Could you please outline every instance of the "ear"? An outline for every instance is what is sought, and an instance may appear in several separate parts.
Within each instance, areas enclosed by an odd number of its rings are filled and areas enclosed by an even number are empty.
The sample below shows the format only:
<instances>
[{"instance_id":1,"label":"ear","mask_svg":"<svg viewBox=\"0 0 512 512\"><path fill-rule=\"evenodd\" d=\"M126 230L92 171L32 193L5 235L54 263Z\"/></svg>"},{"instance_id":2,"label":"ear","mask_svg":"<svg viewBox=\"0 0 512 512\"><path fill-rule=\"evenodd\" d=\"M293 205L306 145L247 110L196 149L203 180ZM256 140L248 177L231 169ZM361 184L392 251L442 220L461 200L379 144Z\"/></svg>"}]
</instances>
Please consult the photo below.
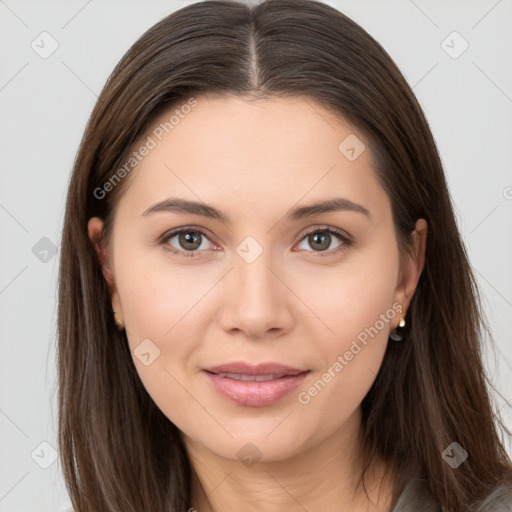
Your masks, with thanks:
<instances>
[{"instance_id":1,"label":"ear","mask_svg":"<svg viewBox=\"0 0 512 512\"><path fill-rule=\"evenodd\" d=\"M395 293L395 301L403 305L403 311L396 323L398 324L400 317L404 318L415 291L425 263L426 244L428 229L427 222L423 219L419 219L416 223L415 228L411 234L413 245L412 251L406 255L401 265L397 286Z\"/></svg>"},{"instance_id":2,"label":"ear","mask_svg":"<svg viewBox=\"0 0 512 512\"><path fill-rule=\"evenodd\" d=\"M95 249L100 264L102 268L105 279L110 292L112 304L114 309L119 312L119 316L122 315L119 298L111 265L108 257L108 253L106 243L102 236L103 222L99 217L91 217L88 222L88 235Z\"/></svg>"}]
</instances>

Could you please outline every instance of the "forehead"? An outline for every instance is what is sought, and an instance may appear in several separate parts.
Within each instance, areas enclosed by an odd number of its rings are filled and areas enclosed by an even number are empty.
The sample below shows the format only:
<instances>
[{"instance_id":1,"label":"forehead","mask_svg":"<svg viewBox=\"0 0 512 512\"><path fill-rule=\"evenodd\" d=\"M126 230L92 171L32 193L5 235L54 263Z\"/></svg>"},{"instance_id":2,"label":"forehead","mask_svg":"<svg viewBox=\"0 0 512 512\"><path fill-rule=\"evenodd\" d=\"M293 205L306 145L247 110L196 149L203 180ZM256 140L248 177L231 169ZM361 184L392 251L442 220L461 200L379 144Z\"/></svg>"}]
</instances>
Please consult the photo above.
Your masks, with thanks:
<instances>
[{"instance_id":1,"label":"forehead","mask_svg":"<svg viewBox=\"0 0 512 512\"><path fill-rule=\"evenodd\" d=\"M364 205L370 197L373 201L387 201L376 179L369 143L359 131L340 116L332 113L311 99L302 97L290 98L251 99L236 97L196 97L194 104L186 100L159 114L138 144L152 146L140 160L132 173L125 201L141 213L152 203L170 195L240 208L246 207L248 215L253 215L258 206L270 208L273 203L284 205L297 203L303 199L307 202L330 196L345 196Z\"/></svg>"}]
</instances>

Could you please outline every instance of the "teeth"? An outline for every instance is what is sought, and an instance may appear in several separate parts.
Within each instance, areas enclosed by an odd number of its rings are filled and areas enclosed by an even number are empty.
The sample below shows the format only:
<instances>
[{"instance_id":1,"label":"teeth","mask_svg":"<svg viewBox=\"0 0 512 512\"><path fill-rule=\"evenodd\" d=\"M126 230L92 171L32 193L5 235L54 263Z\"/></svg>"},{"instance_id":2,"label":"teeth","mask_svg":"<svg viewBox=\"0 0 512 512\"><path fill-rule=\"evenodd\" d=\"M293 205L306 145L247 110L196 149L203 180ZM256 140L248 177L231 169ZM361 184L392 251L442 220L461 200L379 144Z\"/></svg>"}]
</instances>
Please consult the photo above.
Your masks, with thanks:
<instances>
[{"instance_id":1,"label":"teeth","mask_svg":"<svg viewBox=\"0 0 512 512\"><path fill-rule=\"evenodd\" d=\"M249 375L229 373L219 373L218 376L232 379L236 380L249 381L256 381L260 382L264 381L268 381L283 377L285 375Z\"/></svg>"}]
</instances>

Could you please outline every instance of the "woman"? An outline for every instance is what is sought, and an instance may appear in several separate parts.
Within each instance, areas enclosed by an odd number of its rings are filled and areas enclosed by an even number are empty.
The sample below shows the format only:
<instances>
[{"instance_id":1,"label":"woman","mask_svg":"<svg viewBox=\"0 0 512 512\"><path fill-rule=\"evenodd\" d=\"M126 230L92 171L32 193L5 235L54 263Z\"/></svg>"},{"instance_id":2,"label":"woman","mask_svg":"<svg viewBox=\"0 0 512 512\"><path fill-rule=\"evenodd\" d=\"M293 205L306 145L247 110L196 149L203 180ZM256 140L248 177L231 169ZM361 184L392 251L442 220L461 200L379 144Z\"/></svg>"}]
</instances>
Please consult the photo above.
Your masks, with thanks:
<instances>
[{"instance_id":1,"label":"woman","mask_svg":"<svg viewBox=\"0 0 512 512\"><path fill-rule=\"evenodd\" d=\"M439 155L425 117L406 81L382 47L355 23L331 7L311 0L268 0L252 7L237 2L207 1L187 6L159 22L138 40L118 64L100 96L81 143L69 189L63 233L59 293L59 437L61 461L75 511L270 511L293 510L408 511L511 511L512 465L500 439L479 351L484 324L475 283L456 222Z\"/></svg>"}]
</instances>

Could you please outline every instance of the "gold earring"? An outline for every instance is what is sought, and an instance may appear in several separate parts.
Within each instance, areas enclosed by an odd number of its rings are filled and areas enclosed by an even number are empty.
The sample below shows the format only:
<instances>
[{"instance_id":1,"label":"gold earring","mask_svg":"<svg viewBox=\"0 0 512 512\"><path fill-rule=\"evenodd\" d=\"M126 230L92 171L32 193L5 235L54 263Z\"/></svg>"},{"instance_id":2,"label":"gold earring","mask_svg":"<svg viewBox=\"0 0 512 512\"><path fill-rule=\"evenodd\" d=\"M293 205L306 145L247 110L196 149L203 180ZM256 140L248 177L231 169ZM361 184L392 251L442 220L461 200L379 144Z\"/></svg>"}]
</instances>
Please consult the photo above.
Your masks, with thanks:
<instances>
[{"instance_id":1,"label":"gold earring","mask_svg":"<svg viewBox=\"0 0 512 512\"><path fill-rule=\"evenodd\" d=\"M389 337L394 341L401 341L403 338L403 334L398 332L398 328L402 328L406 325L405 319L406 318L402 317L399 322L398 326L390 333Z\"/></svg>"},{"instance_id":2,"label":"gold earring","mask_svg":"<svg viewBox=\"0 0 512 512\"><path fill-rule=\"evenodd\" d=\"M124 328L124 323L117 318L116 313L116 311L113 307L112 310L114 314L114 319L117 327L121 330Z\"/></svg>"}]
</instances>

